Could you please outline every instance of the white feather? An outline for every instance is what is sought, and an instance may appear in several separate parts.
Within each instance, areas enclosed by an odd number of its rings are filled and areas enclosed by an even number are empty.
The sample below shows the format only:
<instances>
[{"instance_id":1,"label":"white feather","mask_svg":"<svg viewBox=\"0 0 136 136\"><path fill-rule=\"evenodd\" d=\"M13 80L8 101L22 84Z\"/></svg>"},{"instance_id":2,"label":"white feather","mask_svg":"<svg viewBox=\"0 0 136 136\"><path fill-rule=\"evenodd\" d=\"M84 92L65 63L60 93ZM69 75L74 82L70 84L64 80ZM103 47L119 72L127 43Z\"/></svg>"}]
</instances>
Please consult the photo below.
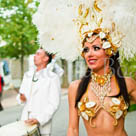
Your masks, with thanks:
<instances>
[{"instance_id":1,"label":"white feather","mask_svg":"<svg viewBox=\"0 0 136 136\"><path fill-rule=\"evenodd\" d=\"M48 1L49 0L42 0L39 6L38 10L33 17L33 22L37 27L39 31L39 37L40 43L45 49L46 50L50 52L57 53L57 56L70 60L75 60L80 54L79 50L78 50L80 43L78 43L77 36L77 34L74 23L72 21L73 12L74 12L69 2L65 0L55 0L57 1L52 0Z\"/></svg>"},{"instance_id":2,"label":"white feather","mask_svg":"<svg viewBox=\"0 0 136 136\"><path fill-rule=\"evenodd\" d=\"M120 50L123 51L122 56L128 59L134 57L134 56L136 53L136 40L135 36L136 28L136 0L103 0L105 3L105 7L103 11L103 14L106 16L104 17L114 21L116 24L120 32L125 36L122 40L122 44Z\"/></svg>"},{"instance_id":3,"label":"white feather","mask_svg":"<svg viewBox=\"0 0 136 136\"><path fill-rule=\"evenodd\" d=\"M40 0L40 4L37 12L34 14L33 19L34 24L36 25L39 31L39 39L40 43L45 49L46 50L50 52L57 53L57 57L58 56L62 58L70 60L75 60L79 55L80 57L81 42L75 25L73 22L73 18L77 18L77 12L76 10L80 3L84 3L86 7L91 6L93 1L94 0ZM134 0L103 0L104 4L102 5L101 5L103 9L103 13L105 20L103 24L103 28L104 27L110 26L111 20L112 20L116 23L119 30L119 31L125 35L122 42L121 50L124 51L123 55L127 58L133 57L136 52L136 40L135 36L136 28L136 1Z\"/></svg>"}]
</instances>

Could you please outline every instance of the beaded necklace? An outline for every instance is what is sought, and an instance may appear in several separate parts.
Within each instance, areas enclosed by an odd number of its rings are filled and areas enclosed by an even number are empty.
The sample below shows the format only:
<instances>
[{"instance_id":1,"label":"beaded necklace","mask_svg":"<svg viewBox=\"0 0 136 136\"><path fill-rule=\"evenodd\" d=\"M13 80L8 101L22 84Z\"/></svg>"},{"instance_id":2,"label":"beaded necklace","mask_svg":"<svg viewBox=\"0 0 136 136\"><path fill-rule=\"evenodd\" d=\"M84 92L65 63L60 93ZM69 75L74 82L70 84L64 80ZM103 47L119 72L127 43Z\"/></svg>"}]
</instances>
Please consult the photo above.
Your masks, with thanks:
<instances>
[{"instance_id":1,"label":"beaded necklace","mask_svg":"<svg viewBox=\"0 0 136 136\"><path fill-rule=\"evenodd\" d=\"M104 100L107 95L107 94L111 92L111 83L112 71L108 72L108 73L103 75L99 75L93 72L92 71L91 80L91 89L98 98L100 102L100 106L103 107L104 103Z\"/></svg>"}]
</instances>

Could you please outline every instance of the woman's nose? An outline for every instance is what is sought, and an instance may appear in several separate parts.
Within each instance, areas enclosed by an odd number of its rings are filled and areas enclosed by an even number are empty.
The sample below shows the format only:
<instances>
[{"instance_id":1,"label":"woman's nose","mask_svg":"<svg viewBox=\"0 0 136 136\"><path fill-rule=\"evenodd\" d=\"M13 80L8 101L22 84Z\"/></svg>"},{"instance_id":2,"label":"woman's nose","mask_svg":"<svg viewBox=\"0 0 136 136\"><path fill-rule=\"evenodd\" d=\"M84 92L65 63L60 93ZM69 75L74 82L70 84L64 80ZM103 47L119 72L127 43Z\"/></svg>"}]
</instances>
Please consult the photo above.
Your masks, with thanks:
<instances>
[{"instance_id":1,"label":"woman's nose","mask_svg":"<svg viewBox=\"0 0 136 136\"><path fill-rule=\"evenodd\" d=\"M87 56L93 56L94 52L92 49L89 49L88 53L87 51Z\"/></svg>"}]
</instances>

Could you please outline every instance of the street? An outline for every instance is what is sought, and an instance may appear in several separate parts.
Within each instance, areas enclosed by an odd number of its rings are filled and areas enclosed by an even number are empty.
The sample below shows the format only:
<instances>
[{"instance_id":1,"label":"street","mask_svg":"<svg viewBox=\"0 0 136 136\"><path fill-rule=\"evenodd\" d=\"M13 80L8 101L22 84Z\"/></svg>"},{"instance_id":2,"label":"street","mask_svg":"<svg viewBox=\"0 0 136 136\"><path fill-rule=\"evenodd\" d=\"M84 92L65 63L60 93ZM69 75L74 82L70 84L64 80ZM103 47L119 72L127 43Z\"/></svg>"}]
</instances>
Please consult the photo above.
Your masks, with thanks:
<instances>
[{"instance_id":1,"label":"street","mask_svg":"<svg viewBox=\"0 0 136 136\"><path fill-rule=\"evenodd\" d=\"M63 95L61 99L61 104L58 111L56 113L53 120L52 135L53 136L66 136L67 129L68 125L68 105L67 94L65 95ZM15 121L19 119L20 117L21 112L22 108L22 107L18 105L10 108L8 108L2 112L0 112L0 125L4 125ZM135 130L136 122L136 112L132 112L128 114L126 120L125 124L126 130L128 134L128 136L136 136L136 128ZM83 123L81 119L80 124L80 136L86 136L85 129L82 123Z\"/></svg>"}]
</instances>

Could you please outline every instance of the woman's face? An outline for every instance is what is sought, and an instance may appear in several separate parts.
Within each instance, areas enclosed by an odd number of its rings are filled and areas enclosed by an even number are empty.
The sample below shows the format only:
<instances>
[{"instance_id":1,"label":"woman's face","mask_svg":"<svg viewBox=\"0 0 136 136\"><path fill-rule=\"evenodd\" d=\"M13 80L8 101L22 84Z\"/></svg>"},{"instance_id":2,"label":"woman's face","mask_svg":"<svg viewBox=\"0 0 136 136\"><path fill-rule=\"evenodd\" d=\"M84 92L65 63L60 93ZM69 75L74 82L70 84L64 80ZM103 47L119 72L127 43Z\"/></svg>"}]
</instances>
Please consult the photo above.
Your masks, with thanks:
<instances>
[{"instance_id":1,"label":"woman's face","mask_svg":"<svg viewBox=\"0 0 136 136\"><path fill-rule=\"evenodd\" d=\"M83 54L86 62L89 68L95 72L96 71L98 71L104 69L105 65L106 67L108 63L109 66L108 61L109 63L109 58L106 54L103 48L102 49L101 40L99 37L95 39L92 43L86 42L84 44Z\"/></svg>"}]
</instances>

